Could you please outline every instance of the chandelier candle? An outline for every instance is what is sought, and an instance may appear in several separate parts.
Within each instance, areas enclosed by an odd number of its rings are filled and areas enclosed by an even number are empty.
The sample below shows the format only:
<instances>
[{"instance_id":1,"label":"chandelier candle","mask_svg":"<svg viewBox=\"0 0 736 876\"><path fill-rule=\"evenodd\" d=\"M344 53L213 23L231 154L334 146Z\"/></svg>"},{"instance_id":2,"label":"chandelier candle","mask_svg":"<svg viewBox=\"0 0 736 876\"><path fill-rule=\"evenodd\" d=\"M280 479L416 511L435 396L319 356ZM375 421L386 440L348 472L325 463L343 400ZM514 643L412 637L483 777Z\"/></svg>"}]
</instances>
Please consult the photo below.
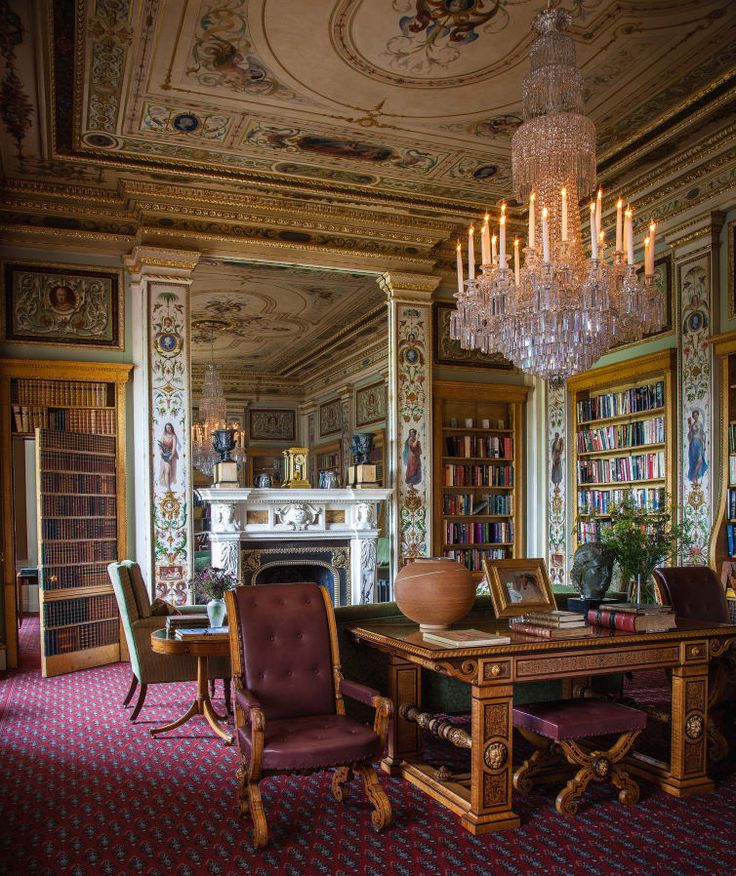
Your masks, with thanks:
<instances>
[{"instance_id":1,"label":"chandelier candle","mask_svg":"<svg viewBox=\"0 0 736 876\"><path fill-rule=\"evenodd\" d=\"M463 275L462 254L460 241L458 239L456 250L457 273L458 291L457 295L462 296L464 291L463 279Z\"/></svg>"},{"instance_id":2,"label":"chandelier candle","mask_svg":"<svg viewBox=\"0 0 736 876\"><path fill-rule=\"evenodd\" d=\"M591 248L591 258L596 261L598 257L597 223L596 214L596 205L594 202L590 204L590 226Z\"/></svg>"},{"instance_id":3,"label":"chandelier candle","mask_svg":"<svg viewBox=\"0 0 736 876\"><path fill-rule=\"evenodd\" d=\"M495 233L494 233L491 239L492 249L492 264L496 266L497 260L497 237Z\"/></svg>"},{"instance_id":4,"label":"chandelier candle","mask_svg":"<svg viewBox=\"0 0 736 876\"><path fill-rule=\"evenodd\" d=\"M645 264L645 276L653 276L654 272L654 260L655 238L655 232L656 226L654 222L652 221L649 226L649 260L647 264Z\"/></svg>"},{"instance_id":5,"label":"chandelier candle","mask_svg":"<svg viewBox=\"0 0 736 876\"><path fill-rule=\"evenodd\" d=\"M602 213L602 188L599 188L597 193L596 216L596 234L600 235L601 231Z\"/></svg>"},{"instance_id":6,"label":"chandelier candle","mask_svg":"<svg viewBox=\"0 0 736 876\"><path fill-rule=\"evenodd\" d=\"M514 241L514 261L515 283L518 287L520 280L520 254L519 250L520 242L517 236Z\"/></svg>"},{"instance_id":7,"label":"chandelier candle","mask_svg":"<svg viewBox=\"0 0 736 876\"><path fill-rule=\"evenodd\" d=\"M529 219L528 242L529 249L535 249L535 194L531 192L529 199Z\"/></svg>"},{"instance_id":8,"label":"chandelier candle","mask_svg":"<svg viewBox=\"0 0 736 876\"><path fill-rule=\"evenodd\" d=\"M627 262L629 266L634 266L633 229L633 214L630 206L625 213L625 243L627 254Z\"/></svg>"},{"instance_id":9,"label":"chandelier candle","mask_svg":"<svg viewBox=\"0 0 736 876\"><path fill-rule=\"evenodd\" d=\"M616 207L616 244L615 246L616 252L623 252L623 200L619 197Z\"/></svg>"},{"instance_id":10,"label":"chandelier candle","mask_svg":"<svg viewBox=\"0 0 736 876\"><path fill-rule=\"evenodd\" d=\"M489 224L489 217L486 213L481 231L482 265L487 265L491 263Z\"/></svg>"},{"instance_id":11,"label":"chandelier candle","mask_svg":"<svg viewBox=\"0 0 736 876\"><path fill-rule=\"evenodd\" d=\"M474 242L474 227L470 226L468 234L468 279L472 281L475 277L475 265Z\"/></svg>"},{"instance_id":12,"label":"chandelier candle","mask_svg":"<svg viewBox=\"0 0 736 876\"><path fill-rule=\"evenodd\" d=\"M500 267L505 270L506 266L506 216L502 213L500 220L499 245L500 255Z\"/></svg>"}]
</instances>

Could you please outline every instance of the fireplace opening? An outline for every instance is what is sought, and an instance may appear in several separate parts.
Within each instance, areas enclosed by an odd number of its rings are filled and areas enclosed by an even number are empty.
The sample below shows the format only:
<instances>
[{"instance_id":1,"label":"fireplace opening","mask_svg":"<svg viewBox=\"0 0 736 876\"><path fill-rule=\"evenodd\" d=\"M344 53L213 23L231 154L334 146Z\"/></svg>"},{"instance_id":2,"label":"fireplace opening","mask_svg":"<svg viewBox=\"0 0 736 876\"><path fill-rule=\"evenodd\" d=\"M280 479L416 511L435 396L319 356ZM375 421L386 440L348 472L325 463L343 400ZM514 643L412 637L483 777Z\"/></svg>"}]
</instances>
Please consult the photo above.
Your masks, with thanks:
<instances>
[{"instance_id":1,"label":"fireplace opening","mask_svg":"<svg viewBox=\"0 0 736 876\"><path fill-rule=\"evenodd\" d=\"M262 567L254 576L253 583L257 584L313 582L326 587L332 595L335 591L335 579L333 571L329 566L317 563L296 563L292 564L274 563Z\"/></svg>"}]
</instances>

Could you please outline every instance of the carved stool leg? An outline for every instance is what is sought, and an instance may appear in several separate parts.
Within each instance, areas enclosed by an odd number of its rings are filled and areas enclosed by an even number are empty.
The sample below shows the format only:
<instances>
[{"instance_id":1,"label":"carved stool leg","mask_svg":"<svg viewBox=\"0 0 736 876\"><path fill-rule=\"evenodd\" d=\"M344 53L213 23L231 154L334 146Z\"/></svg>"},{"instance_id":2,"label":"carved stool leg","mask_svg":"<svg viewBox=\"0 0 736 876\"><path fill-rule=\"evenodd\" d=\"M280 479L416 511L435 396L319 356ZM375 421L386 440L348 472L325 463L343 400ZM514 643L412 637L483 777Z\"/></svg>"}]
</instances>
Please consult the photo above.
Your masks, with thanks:
<instances>
[{"instance_id":1,"label":"carved stool leg","mask_svg":"<svg viewBox=\"0 0 736 876\"><path fill-rule=\"evenodd\" d=\"M268 832L267 821L260 793L259 787L257 782L249 781L246 786L247 790L249 808L253 824L253 844L255 849L264 848L268 843Z\"/></svg>"},{"instance_id":2,"label":"carved stool leg","mask_svg":"<svg viewBox=\"0 0 736 876\"><path fill-rule=\"evenodd\" d=\"M351 766L344 766L336 769L333 775L331 785L333 795L338 802L344 802L347 796L347 785L353 777L353 772Z\"/></svg>"},{"instance_id":3,"label":"carved stool leg","mask_svg":"<svg viewBox=\"0 0 736 876\"><path fill-rule=\"evenodd\" d=\"M611 775L611 782L619 791L618 798L619 802L625 805L632 805L638 802L640 795L640 788L637 782L630 777L629 773L619 766L614 766Z\"/></svg>"},{"instance_id":4,"label":"carved stool leg","mask_svg":"<svg viewBox=\"0 0 736 876\"><path fill-rule=\"evenodd\" d=\"M555 801L555 808L561 814L571 816L577 813L581 798L589 783L594 777L593 770L587 766L578 770L574 777L570 779L563 790L559 792Z\"/></svg>"},{"instance_id":5,"label":"carved stool leg","mask_svg":"<svg viewBox=\"0 0 736 876\"><path fill-rule=\"evenodd\" d=\"M565 758L559 747L551 740L523 728L517 728L523 737L536 746L536 750L523 763L516 771L513 776L513 785L516 790L525 793L530 793L536 781L545 778L542 774L553 767L561 767L565 762Z\"/></svg>"},{"instance_id":6,"label":"carved stool leg","mask_svg":"<svg viewBox=\"0 0 736 876\"><path fill-rule=\"evenodd\" d=\"M362 777L366 795L375 810L371 814L371 821L375 830L379 832L390 824L392 815L390 803L386 794L379 782L374 768L369 764L355 765L355 771Z\"/></svg>"}]
</instances>

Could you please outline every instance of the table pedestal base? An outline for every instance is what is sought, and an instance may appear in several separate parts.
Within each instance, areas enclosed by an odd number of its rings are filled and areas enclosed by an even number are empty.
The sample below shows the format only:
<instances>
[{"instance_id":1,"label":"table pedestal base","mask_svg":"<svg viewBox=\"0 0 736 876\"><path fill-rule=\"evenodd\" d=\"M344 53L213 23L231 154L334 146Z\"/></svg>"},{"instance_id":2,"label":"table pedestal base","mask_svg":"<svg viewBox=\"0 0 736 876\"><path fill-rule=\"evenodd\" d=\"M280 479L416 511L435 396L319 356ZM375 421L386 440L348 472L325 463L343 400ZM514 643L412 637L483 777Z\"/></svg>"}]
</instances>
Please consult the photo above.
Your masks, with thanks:
<instances>
[{"instance_id":1,"label":"table pedestal base","mask_svg":"<svg viewBox=\"0 0 736 876\"><path fill-rule=\"evenodd\" d=\"M216 734L229 746L233 743L234 737L220 726L219 717L213 708L208 689L207 656L197 656L197 694L195 700L185 714L173 722L158 728L153 728L149 731L152 736L172 730L186 723L192 718L198 715L202 715Z\"/></svg>"}]
</instances>

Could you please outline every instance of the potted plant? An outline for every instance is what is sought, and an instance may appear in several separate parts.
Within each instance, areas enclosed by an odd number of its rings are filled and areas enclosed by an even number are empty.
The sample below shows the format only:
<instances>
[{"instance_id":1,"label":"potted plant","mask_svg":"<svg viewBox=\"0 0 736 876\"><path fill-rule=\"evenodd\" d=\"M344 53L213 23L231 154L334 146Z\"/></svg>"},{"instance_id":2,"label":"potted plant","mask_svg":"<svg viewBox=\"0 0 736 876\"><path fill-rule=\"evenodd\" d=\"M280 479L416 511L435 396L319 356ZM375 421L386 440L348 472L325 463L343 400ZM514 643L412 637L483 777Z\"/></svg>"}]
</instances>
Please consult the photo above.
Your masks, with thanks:
<instances>
[{"instance_id":1,"label":"potted plant","mask_svg":"<svg viewBox=\"0 0 736 876\"><path fill-rule=\"evenodd\" d=\"M611 524L601 530L600 540L603 545L611 549L621 570L624 581L629 581L629 600L638 602L654 600L652 573L657 566L691 546L692 542L690 528L675 523L666 503L662 509L654 510L639 506L631 493L626 492L622 501L610 509Z\"/></svg>"},{"instance_id":2,"label":"potted plant","mask_svg":"<svg viewBox=\"0 0 736 876\"><path fill-rule=\"evenodd\" d=\"M194 588L195 592L201 592L210 598L206 606L210 627L222 627L226 613L226 608L224 600L225 591L234 590L237 584L236 577L224 569L213 567L206 567L195 574L190 582Z\"/></svg>"}]
</instances>

